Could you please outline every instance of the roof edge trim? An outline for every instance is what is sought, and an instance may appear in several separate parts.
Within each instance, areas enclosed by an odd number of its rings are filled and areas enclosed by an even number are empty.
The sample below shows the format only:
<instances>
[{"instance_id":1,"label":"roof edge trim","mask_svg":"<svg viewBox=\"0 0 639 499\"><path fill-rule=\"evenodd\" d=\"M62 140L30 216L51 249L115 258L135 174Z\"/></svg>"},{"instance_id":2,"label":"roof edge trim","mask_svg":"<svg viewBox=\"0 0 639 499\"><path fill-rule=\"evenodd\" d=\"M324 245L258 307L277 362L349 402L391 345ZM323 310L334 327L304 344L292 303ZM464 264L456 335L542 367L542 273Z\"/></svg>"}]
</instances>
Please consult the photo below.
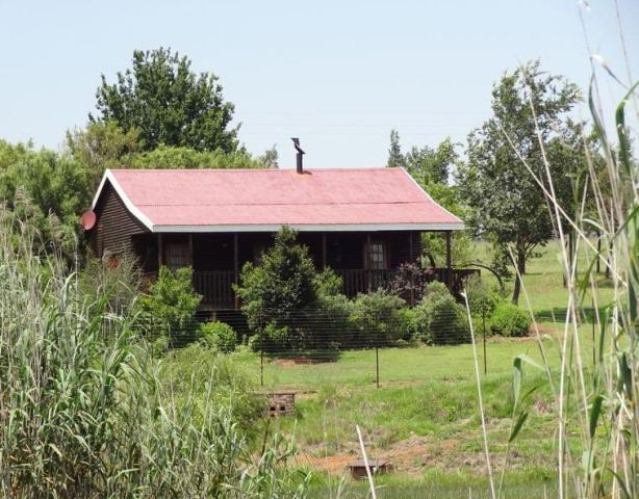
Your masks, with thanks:
<instances>
[{"instance_id":1,"label":"roof edge trim","mask_svg":"<svg viewBox=\"0 0 639 499\"><path fill-rule=\"evenodd\" d=\"M111 170L107 169L103 175L99 186L91 204L91 209L94 210L105 186L107 181L111 184L129 212L152 232L155 232L153 223L130 199L119 183Z\"/></svg>"},{"instance_id":2,"label":"roof edge trim","mask_svg":"<svg viewBox=\"0 0 639 499\"><path fill-rule=\"evenodd\" d=\"M299 232L348 232L413 230L418 231L451 231L464 229L464 225L461 221L457 223L404 223L394 224L390 223L382 224L254 224L232 225L154 225L152 231L158 233L199 233L248 232L278 232L284 225Z\"/></svg>"},{"instance_id":3,"label":"roof edge trim","mask_svg":"<svg viewBox=\"0 0 639 499\"><path fill-rule=\"evenodd\" d=\"M462 229L464 224L462 220L458 216L454 214L444 207L439 203L433 199L431 195L416 181L404 167L399 167L408 178L427 198L433 203L445 212L456 219L462 224Z\"/></svg>"}]
</instances>

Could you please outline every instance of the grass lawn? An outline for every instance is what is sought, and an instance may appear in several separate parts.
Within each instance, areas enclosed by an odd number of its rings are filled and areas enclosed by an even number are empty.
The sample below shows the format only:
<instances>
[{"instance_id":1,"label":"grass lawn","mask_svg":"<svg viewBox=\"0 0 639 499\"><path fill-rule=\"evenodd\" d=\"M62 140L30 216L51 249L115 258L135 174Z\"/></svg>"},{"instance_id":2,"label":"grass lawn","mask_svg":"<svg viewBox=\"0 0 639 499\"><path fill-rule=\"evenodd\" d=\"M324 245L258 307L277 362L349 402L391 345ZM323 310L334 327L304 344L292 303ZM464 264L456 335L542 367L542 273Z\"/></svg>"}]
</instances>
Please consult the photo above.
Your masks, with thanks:
<instances>
[{"instance_id":1,"label":"grass lawn","mask_svg":"<svg viewBox=\"0 0 639 499\"><path fill-rule=\"evenodd\" d=\"M380 389L376 388L375 350L343 351L335 361L311 364L298 364L292 359L264 357L264 390L297 390L296 415L269 421L270 430L278 430L295 439L299 451L288 466L314 470L311 497L335 497L339 491L342 497L367 497L366 483L353 481L345 470L348 463L358 460L360 455L355 425L362 427L370 457L389 461L394 467L393 474L378 477L379 497L489 497L471 344L455 346L388 348L379 350ZM542 497L555 495L556 423L551 411L552 400L544 372L525 363L523 386L524 390L537 385L541 386L524 405L530 416L514 443L509 448L508 441L512 424L512 385L513 359L522 353L535 362L542 362L536 338L513 339L489 338L487 344L487 374L483 374L483 355L480 335L477 347L493 469L498 483L504 470L503 493L508 497ZM551 310L559 317L566 306L567 292L563 289L556 243L545 248L541 257L530 261L525 283L535 313L543 317L540 327L548 360L555 375L559 365L559 340L563 326L561 317L553 323ZM260 357L245 348L229 356L258 383L260 373ZM585 322L579 329L585 359L591 358L591 325ZM601 277L603 286L598 295L599 306L605 304L612 294ZM188 353L183 360L178 353L177 362L189 362Z\"/></svg>"}]
</instances>

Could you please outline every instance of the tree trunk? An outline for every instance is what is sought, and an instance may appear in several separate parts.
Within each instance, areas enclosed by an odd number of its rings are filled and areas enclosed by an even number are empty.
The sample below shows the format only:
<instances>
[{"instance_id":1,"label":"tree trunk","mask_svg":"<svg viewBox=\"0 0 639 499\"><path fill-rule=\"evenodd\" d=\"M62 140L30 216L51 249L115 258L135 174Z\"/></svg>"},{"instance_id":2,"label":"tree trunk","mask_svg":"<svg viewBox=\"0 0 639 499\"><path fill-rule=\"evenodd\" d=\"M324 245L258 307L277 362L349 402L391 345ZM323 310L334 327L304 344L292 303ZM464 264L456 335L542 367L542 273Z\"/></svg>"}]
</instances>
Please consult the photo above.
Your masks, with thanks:
<instances>
[{"instance_id":1,"label":"tree trunk","mask_svg":"<svg viewBox=\"0 0 639 499\"><path fill-rule=\"evenodd\" d=\"M519 297L521 289L521 276L525 275L526 263L526 251L522 248L518 248L516 258L516 262L513 263L517 270L515 277L514 290L513 288L512 304L518 304Z\"/></svg>"}]
</instances>

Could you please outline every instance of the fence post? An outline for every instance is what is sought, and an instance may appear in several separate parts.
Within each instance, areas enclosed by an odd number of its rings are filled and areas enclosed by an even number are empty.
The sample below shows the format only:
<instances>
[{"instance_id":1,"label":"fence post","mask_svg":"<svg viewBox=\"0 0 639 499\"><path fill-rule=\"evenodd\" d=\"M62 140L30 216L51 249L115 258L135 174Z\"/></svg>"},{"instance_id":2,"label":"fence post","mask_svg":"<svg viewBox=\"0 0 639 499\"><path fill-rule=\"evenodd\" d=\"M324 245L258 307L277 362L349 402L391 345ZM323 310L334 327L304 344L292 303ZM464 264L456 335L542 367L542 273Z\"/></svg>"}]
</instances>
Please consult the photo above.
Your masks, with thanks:
<instances>
[{"instance_id":1,"label":"fence post","mask_svg":"<svg viewBox=\"0 0 639 499\"><path fill-rule=\"evenodd\" d=\"M486 314L485 310L482 310L483 335L483 350L484 356L483 354L484 360L484 373L487 374L487 365L486 344L486 331L485 314Z\"/></svg>"},{"instance_id":2,"label":"fence post","mask_svg":"<svg viewBox=\"0 0 639 499\"><path fill-rule=\"evenodd\" d=\"M264 327L261 320L260 321L260 346L259 344L260 352L260 386L262 387L264 386L263 371L263 358L264 350L263 346L264 340Z\"/></svg>"},{"instance_id":3,"label":"fence post","mask_svg":"<svg viewBox=\"0 0 639 499\"><path fill-rule=\"evenodd\" d=\"M380 385L379 376L379 346L376 342L376 349L375 347L376 353L376 386L379 390Z\"/></svg>"}]
</instances>

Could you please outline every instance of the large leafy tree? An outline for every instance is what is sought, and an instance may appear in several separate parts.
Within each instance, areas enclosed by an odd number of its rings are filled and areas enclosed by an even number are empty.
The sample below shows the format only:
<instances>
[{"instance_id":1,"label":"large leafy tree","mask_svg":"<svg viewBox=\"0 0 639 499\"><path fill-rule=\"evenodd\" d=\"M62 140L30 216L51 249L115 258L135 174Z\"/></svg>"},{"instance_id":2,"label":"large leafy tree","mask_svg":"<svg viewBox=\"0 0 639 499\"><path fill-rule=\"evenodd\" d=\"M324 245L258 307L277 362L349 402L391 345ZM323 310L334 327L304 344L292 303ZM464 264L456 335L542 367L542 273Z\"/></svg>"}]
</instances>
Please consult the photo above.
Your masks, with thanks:
<instances>
[{"instance_id":1,"label":"large leafy tree","mask_svg":"<svg viewBox=\"0 0 639 499\"><path fill-rule=\"evenodd\" d=\"M468 136L467 162L459 170L459 182L464 199L472 208L470 220L477 233L494 242L503 255L511 255L506 249L509 245L514 255L512 263L521 275L525 273L527 260L539 246L546 244L554 234L551 207L543 193L524 163L547 185L543 154L544 149L557 153L549 161L552 177L562 184L558 196L572 196L572 191L565 181L567 174L575 168L571 148L549 147L568 133L569 122L566 115L580 99L579 89L563 77L549 74L541 70L539 62L534 61L504 75L494 87L492 94L492 117ZM521 285L520 279L516 277L512 301L518 302Z\"/></svg>"},{"instance_id":2,"label":"large leafy tree","mask_svg":"<svg viewBox=\"0 0 639 499\"><path fill-rule=\"evenodd\" d=\"M43 149L35 150L29 145L12 145L0 140L0 203L18 214L21 219L26 219L39 230L41 239L33 243L37 250L49 251L55 249L71 259L75 246L75 236L78 226L77 217L87 206L91 198L91 190L88 172L84 164L66 154L60 154Z\"/></svg>"},{"instance_id":3,"label":"large leafy tree","mask_svg":"<svg viewBox=\"0 0 639 499\"><path fill-rule=\"evenodd\" d=\"M191 61L186 57L182 57L168 49L162 48L150 51L134 51L131 69L117 73L117 82L109 83L104 75L97 91L97 116L90 115L91 121L114 121L125 133L137 128L144 149L151 150L162 144L169 146L185 146L198 150L221 150L225 152L235 151L238 145L237 128L231 127L234 109L233 104L224 100L222 94L222 87L213 73L196 74L191 68Z\"/></svg>"}]
</instances>

